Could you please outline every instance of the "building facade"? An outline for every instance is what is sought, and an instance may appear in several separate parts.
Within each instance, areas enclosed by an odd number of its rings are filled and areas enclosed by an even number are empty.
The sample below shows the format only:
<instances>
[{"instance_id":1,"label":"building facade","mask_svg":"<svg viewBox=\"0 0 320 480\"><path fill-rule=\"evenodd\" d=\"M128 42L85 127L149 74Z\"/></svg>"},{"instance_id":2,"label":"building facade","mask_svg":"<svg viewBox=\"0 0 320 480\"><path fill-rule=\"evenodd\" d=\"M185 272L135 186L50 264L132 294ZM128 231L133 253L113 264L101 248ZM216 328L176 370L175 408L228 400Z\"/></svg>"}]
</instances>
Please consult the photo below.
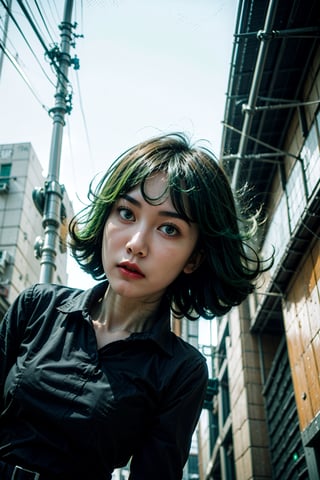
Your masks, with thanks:
<instances>
[{"instance_id":1,"label":"building facade","mask_svg":"<svg viewBox=\"0 0 320 480\"><path fill-rule=\"evenodd\" d=\"M30 143L10 144L0 145L0 321L11 303L22 290L34 283L39 282L40 270L40 261L35 257L34 246L36 238L43 236L42 216L33 203L32 192L37 187L42 187L45 181L40 163ZM59 250L56 259L56 269L54 279L55 283L67 284L67 260L65 238L66 230L65 225L61 225ZM73 215L72 206L66 193L63 202L69 218Z\"/></svg>"},{"instance_id":2,"label":"building facade","mask_svg":"<svg viewBox=\"0 0 320 480\"><path fill-rule=\"evenodd\" d=\"M184 340L192 345L196 348L199 348L199 342L198 344L199 334L199 326L198 322L193 322L185 318L181 319L175 318L174 314L172 317L172 329L176 335L180 336ZM199 466L198 457L199 453L198 444L198 431L197 427L193 435L193 436L188 459L184 467L182 480L199 480Z\"/></svg>"},{"instance_id":3,"label":"building facade","mask_svg":"<svg viewBox=\"0 0 320 480\"><path fill-rule=\"evenodd\" d=\"M266 260L275 251L274 265L259 282L257 292L238 308L219 320L218 344L213 356L214 372L218 385L212 395L207 422L200 422L202 479L246 480L253 479L320 479L320 102L320 3L314 0L288 2L284 0L244 0L239 2L224 119L221 159L236 191L246 184L250 186L251 212L261 208L264 221L255 240L255 246Z\"/></svg>"}]
</instances>

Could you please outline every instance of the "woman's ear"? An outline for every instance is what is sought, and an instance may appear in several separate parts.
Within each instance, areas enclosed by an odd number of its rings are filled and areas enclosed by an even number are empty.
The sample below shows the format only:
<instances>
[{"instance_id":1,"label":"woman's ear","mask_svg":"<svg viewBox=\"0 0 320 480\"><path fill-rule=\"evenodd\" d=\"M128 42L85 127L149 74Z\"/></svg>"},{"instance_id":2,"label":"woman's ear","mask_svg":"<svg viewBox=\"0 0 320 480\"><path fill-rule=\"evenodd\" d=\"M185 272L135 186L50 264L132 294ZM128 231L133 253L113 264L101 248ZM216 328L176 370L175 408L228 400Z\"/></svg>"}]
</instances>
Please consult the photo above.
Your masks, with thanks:
<instances>
[{"instance_id":1,"label":"woman's ear","mask_svg":"<svg viewBox=\"0 0 320 480\"><path fill-rule=\"evenodd\" d=\"M204 251L200 250L193 253L186 264L183 270L184 273L187 274L193 273L201 264L203 261L205 257Z\"/></svg>"}]
</instances>

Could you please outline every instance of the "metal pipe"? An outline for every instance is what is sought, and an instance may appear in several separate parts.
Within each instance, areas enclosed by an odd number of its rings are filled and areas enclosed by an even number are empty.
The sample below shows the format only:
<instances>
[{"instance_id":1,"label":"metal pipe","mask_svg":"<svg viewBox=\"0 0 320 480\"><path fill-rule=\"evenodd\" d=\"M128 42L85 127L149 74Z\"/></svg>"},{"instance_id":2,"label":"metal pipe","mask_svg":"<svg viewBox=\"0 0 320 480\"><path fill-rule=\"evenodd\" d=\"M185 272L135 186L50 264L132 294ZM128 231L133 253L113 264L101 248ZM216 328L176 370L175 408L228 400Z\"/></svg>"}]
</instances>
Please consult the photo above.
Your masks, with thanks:
<instances>
[{"instance_id":1,"label":"metal pipe","mask_svg":"<svg viewBox=\"0 0 320 480\"><path fill-rule=\"evenodd\" d=\"M236 189L240 168L240 161L246 150L248 140L248 136L251 129L254 111L262 78L265 63L267 55L270 38L268 35L263 35L259 35L260 44L250 91L247 107L244 113L244 119L237 157L238 157L235 163L231 184L233 189ZM264 26L264 33L269 33L272 29L278 0L271 0L269 3Z\"/></svg>"},{"instance_id":2,"label":"metal pipe","mask_svg":"<svg viewBox=\"0 0 320 480\"><path fill-rule=\"evenodd\" d=\"M255 106L254 109L256 111L270 110L287 109L299 107L304 106L312 105L320 103L320 100L312 100L314 101L300 102L294 102L283 104L268 105L262 106ZM245 111L247 105L243 105L243 111Z\"/></svg>"},{"instance_id":3,"label":"metal pipe","mask_svg":"<svg viewBox=\"0 0 320 480\"><path fill-rule=\"evenodd\" d=\"M264 146L269 149L283 156L288 156L295 159L300 160L300 157L293 154L289 152L281 150L273 146L254 137L248 134L246 134L247 139L249 139L260 145ZM234 127L223 122L223 124L225 127L230 129L242 135L243 133L243 128L242 131ZM238 151L237 155L235 153L233 158L240 160L246 157L246 155L244 154L240 156Z\"/></svg>"}]
</instances>

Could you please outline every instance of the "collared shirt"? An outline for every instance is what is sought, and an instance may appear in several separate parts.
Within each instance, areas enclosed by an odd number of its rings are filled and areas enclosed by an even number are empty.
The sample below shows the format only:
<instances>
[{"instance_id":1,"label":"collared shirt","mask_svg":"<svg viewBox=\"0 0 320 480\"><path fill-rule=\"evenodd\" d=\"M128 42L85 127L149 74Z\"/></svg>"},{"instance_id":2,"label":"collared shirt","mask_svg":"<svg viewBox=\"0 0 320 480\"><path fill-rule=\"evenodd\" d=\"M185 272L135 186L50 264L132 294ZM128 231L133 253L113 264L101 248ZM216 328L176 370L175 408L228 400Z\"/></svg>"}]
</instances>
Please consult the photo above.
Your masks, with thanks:
<instances>
[{"instance_id":1,"label":"collared shirt","mask_svg":"<svg viewBox=\"0 0 320 480\"><path fill-rule=\"evenodd\" d=\"M0 459L46 474L69 479L108 480L115 468L126 465L130 459L130 480L177 480L182 478L182 470L188 456L193 431L200 415L207 382L207 368L205 359L197 350L170 331L170 315L168 305L162 305L157 321L149 331L131 334L128 338L111 343L99 349L89 311L91 305L103 296L108 284L104 282L87 291L54 285L36 285L24 291L12 305L0 326Z\"/></svg>"}]
</instances>

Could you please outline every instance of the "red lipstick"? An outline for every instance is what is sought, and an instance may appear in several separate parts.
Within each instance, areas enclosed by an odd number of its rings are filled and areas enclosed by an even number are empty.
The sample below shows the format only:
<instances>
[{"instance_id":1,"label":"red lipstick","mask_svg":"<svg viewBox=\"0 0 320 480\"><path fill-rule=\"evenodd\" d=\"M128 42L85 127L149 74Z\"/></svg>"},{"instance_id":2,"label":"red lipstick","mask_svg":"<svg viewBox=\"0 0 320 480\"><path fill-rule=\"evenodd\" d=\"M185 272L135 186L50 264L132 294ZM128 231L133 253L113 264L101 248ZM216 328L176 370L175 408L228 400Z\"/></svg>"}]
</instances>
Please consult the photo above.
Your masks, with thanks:
<instances>
[{"instance_id":1,"label":"red lipstick","mask_svg":"<svg viewBox=\"0 0 320 480\"><path fill-rule=\"evenodd\" d=\"M137 264L129 262L130 261L124 261L117 265L119 269L124 276L135 279L144 278L145 276L140 269Z\"/></svg>"}]
</instances>

